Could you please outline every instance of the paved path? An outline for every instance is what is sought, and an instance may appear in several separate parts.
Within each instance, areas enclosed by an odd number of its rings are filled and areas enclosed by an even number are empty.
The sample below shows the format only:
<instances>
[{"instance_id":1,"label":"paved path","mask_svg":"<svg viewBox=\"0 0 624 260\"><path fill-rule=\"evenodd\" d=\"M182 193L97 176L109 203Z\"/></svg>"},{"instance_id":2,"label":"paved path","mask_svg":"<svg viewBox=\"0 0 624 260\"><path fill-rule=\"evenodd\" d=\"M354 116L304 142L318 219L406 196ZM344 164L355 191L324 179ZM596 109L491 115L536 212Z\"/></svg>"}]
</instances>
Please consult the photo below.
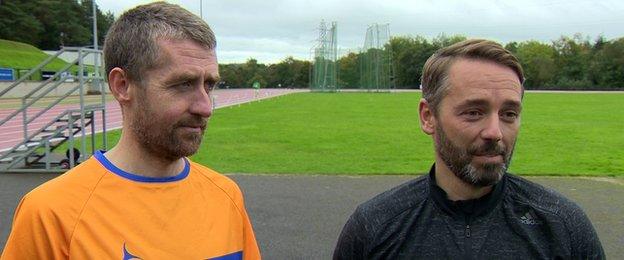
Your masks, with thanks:
<instances>
[{"instance_id":1,"label":"paved path","mask_svg":"<svg viewBox=\"0 0 624 260\"><path fill-rule=\"evenodd\" d=\"M272 97L298 92L309 91L305 89L261 89L256 97L253 89L218 89L213 92L213 96L215 100L215 107L220 108ZM23 140L23 119L21 113L0 126L0 151L9 149ZM31 134L38 130L52 120L62 112L68 109L74 109L79 108L77 99L73 98L76 103L72 104L60 104L55 106L28 124L28 133ZM107 109L106 120L107 129L117 129L121 127L122 123L122 119L121 110L117 102L113 100L109 100L106 105ZM0 120L4 119L19 108L21 101L13 99L11 100L1 100L4 102L13 102L15 108L8 108L0 109ZM29 118L40 112L43 109L34 107L27 110L27 114ZM100 113L96 113L96 133L102 131L102 124L97 122L101 122ZM90 95L88 104L92 104L98 100ZM85 132L90 134L91 130L88 126Z\"/></svg>"},{"instance_id":2,"label":"paved path","mask_svg":"<svg viewBox=\"0 0 624 260\"><path fill-rule=\"evenodd\" d=\"M342 227L356 205L387 189L414 178L413 176L368 176L362 177L334 176L286 175L249 175L235 174L231 176L241 187L245 195L247 209L252 220L258 241L265 259L330 259L333 248ZM540 177L529 177L534 181L553 188L580 204L594 224L609 259L614 259L624 256L624 180L608 178L601 179ZM23 194L43 182L56 176L52 174L0 174L0 248L4 247L15 207Z\"/></svg>"}]
</instances>

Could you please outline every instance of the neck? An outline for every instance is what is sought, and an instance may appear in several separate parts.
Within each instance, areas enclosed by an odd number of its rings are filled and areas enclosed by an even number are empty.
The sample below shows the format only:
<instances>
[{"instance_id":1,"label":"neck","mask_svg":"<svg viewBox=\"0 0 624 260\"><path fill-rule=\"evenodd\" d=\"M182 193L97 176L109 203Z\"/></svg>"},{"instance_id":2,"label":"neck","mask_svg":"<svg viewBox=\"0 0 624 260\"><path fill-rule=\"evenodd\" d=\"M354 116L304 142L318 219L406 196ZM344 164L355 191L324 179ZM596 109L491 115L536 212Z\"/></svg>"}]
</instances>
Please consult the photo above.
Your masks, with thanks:
<instances>
[{"instance_id":1,"label":"neck","mask_svg":"<svg viewBox=\"0 0 624 260\"><path fill-rule=\"evenodd\" d=\"M447 166L442 159L436 158L435 170L436 184L442 189L446 192L448 199L452 201L476 199L481 197L487 194L492 190L492 186L480 187L475 186L465 182L456 176Z\"/></svg>"},{"instance_id":2,"label":"neck","mask_svg":"<svg viewBox=\"0 0 624 260\"><path fill-rule=\"evenodd\" d=\"M184 162L183 158L180 158L173 160L157 156L144 149L142 145L140 145L132 135L129 130L124 129L130 129L124 126L120 140L117 145L107 152L106 153L106 158L119 168L127 172L142 176L153 177L168 177L177 175L184 169Z\"/></svg>"}]
</instances>

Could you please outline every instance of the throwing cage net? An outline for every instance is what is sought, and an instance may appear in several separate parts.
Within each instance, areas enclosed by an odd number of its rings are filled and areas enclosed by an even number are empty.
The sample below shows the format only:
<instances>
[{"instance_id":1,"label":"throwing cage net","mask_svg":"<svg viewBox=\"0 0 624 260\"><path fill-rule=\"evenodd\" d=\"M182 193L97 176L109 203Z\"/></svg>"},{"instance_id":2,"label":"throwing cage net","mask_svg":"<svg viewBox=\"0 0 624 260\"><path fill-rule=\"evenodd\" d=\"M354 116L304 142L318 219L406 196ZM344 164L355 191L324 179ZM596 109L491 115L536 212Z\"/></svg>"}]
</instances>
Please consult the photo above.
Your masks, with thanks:
<instances>
[{"instance_id":1,"label":"throwing cage net","mask_svg":"<svg viewBox=\"0 0 624 260\"><path fill-rule=\"evenodd\" d=\"M360 76L360 88L370 91L385 92L395 88L394 79L394 73L392 55L392 51L389 44L390 37L389 24L373 24L367 28L365 39L364 46L359 56Z\"/></svg>"},{"instance_id":2,"label":"throwing cage net","mask_svg":"<svg viewBox=\"0 0 624 260\"><path fill-rule=\"evenodd\" d=\"M323 20L319 27L319 35L316 46L313 47L311 51L313 56L310 77L310 87L312 91L327 92L334 92L338 90L337 79L338 70L337 63L337 22L332 22L330 28Z\"/></svg>"}]
</instances>

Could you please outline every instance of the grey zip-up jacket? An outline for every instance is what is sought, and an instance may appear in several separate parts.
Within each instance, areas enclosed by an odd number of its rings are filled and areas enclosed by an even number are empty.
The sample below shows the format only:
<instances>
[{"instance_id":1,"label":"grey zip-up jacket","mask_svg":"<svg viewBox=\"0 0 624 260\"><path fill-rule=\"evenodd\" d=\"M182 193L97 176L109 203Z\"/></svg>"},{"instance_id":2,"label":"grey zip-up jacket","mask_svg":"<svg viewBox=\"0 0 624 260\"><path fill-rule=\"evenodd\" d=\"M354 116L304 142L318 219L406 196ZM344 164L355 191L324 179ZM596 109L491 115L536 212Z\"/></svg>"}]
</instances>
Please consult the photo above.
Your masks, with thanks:
<instances>
[{"instance_id":1,"label":"grey zip-up jacket","mask_svg":"<svg viewBox=\"0 0 624 260\"><path fill-rule=\"evenodd\" d=\"M358 206L343 228L334 252L334 259L605 259L601 244L591 223L578 205L552 190L507 173L488 195L475 200L455 202L448 200L444 191L435 184L434 166L430 173L389 190Z\"/></svg>"}]
</instances>

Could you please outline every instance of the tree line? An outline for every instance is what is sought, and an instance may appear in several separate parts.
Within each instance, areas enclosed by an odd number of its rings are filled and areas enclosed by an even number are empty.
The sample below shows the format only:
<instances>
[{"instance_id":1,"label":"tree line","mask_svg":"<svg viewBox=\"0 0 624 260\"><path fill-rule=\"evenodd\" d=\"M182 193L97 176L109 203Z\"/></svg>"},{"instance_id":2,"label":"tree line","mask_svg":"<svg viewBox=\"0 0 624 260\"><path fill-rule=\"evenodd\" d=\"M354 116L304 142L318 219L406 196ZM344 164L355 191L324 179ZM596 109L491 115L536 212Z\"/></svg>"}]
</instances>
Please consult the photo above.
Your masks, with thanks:
<instances>
[{"instance_id":1,"label":"tree line","mask_svg":"<svg viewBox=\"0 0 624 260\"><path fill-rule=\"evenodd\" d=\"M525 88L533 89L624 89L624 38L620 38L609 40L602 36L592 39L578 34L573 36L563 36L554 41L547 43L532 40L508 43L504 46L519 58L525 71ZM62 46L83 46L92 44L92 0L47 0L43 1L21 0L2 0L0 6L0 38L31 44L41 49L56 49ZM257 81L264 87L291 87L304 88L309 86L312 62L289 57L277 63L265 65L252 58L241 64L220 64L220 71L225 87L235 88L248 87ZM465 36L456 35L452 36L441 35L430 39L420 36L393 36L381 51L391 58L392 85L398 88L419 88L423 64L436 50L465 39ZM361 62L368 51L363 53L348 53L335 62L338 77L337 82L339 88L361 88L362 69ZM98 43L102 45L106 32L114 20L112 12L103 13L97 8Z\"/></svg>"},{"instance_id":2,"label":"tree line","mask_svg":"<svg viewBox=\"0 0 624 260\"><path fill-rule=\"evenodd\" d=\"M219 70L222 81L221 88L250 88L254 82L259 82L261 87L280 88L304 88L308 87L311 67L311 62L288 57L278 63L267 65L259 63L256 59L251 58L242 64L219 64Z\"/></svg>"},{"instance_id":3,"label":"tree line","mask_svg":"<svg viewBox=\"0 0 624 260\"><path fill-rule=\"evenodd\" d=\"M1 0L0 6L0 38L30 44L45 50L55 50L63 46L88 46L93 44L92 30L93 26L92 17L92 0L46 0L42 1L22 0ZM102 45L106 33L114 20L113 12L102 13L96 6L98 37L98 46Z\"/></svg>"},{"instance_id":4,"label":"tree line","mask_svg":"<svg viewBox=\"0 0 624 260\"><path fill-rule=\"evenodd\" d=\"M579 34L570 37L564 36L549 44L536 41L512 42L504 46L518 57L525 71L526 82L525 86L530 89L624 89L624 38L609 40L602 36L592 40Z\"/></svg>"},{"instance_id":5,"label":"tree line","mask_svg":"<svg viewBox=\"0 0 624 260\"><path fill-rule=\"evenodd\" d=\"M525 88L530 89L568 89L607 90L624 89L624 38L609 40L602 36L593 39L577 34L571 37L563 36L554 41L547 43L531 40L520 42L509 42L503 46L517 56L525 70ZM424 63L438 49L466 39L466 36L449 36L441 35L430 40L421 36L403 36L393 37L385 46L384 51L391 57L392 63L394 85L398 88L419 88ZM229 64L220 66L221 74L227 87L250 87L254 81L260 82L262 86L275 87L308 87L311 63L290 57L278 63L269 65L260 64L253 58L242 64ZM343 56L336 62L338 73L338 84L340 88L360 88L362 73L360 63L364 54L351 52Z\"/></svg>"}]
</instances>

